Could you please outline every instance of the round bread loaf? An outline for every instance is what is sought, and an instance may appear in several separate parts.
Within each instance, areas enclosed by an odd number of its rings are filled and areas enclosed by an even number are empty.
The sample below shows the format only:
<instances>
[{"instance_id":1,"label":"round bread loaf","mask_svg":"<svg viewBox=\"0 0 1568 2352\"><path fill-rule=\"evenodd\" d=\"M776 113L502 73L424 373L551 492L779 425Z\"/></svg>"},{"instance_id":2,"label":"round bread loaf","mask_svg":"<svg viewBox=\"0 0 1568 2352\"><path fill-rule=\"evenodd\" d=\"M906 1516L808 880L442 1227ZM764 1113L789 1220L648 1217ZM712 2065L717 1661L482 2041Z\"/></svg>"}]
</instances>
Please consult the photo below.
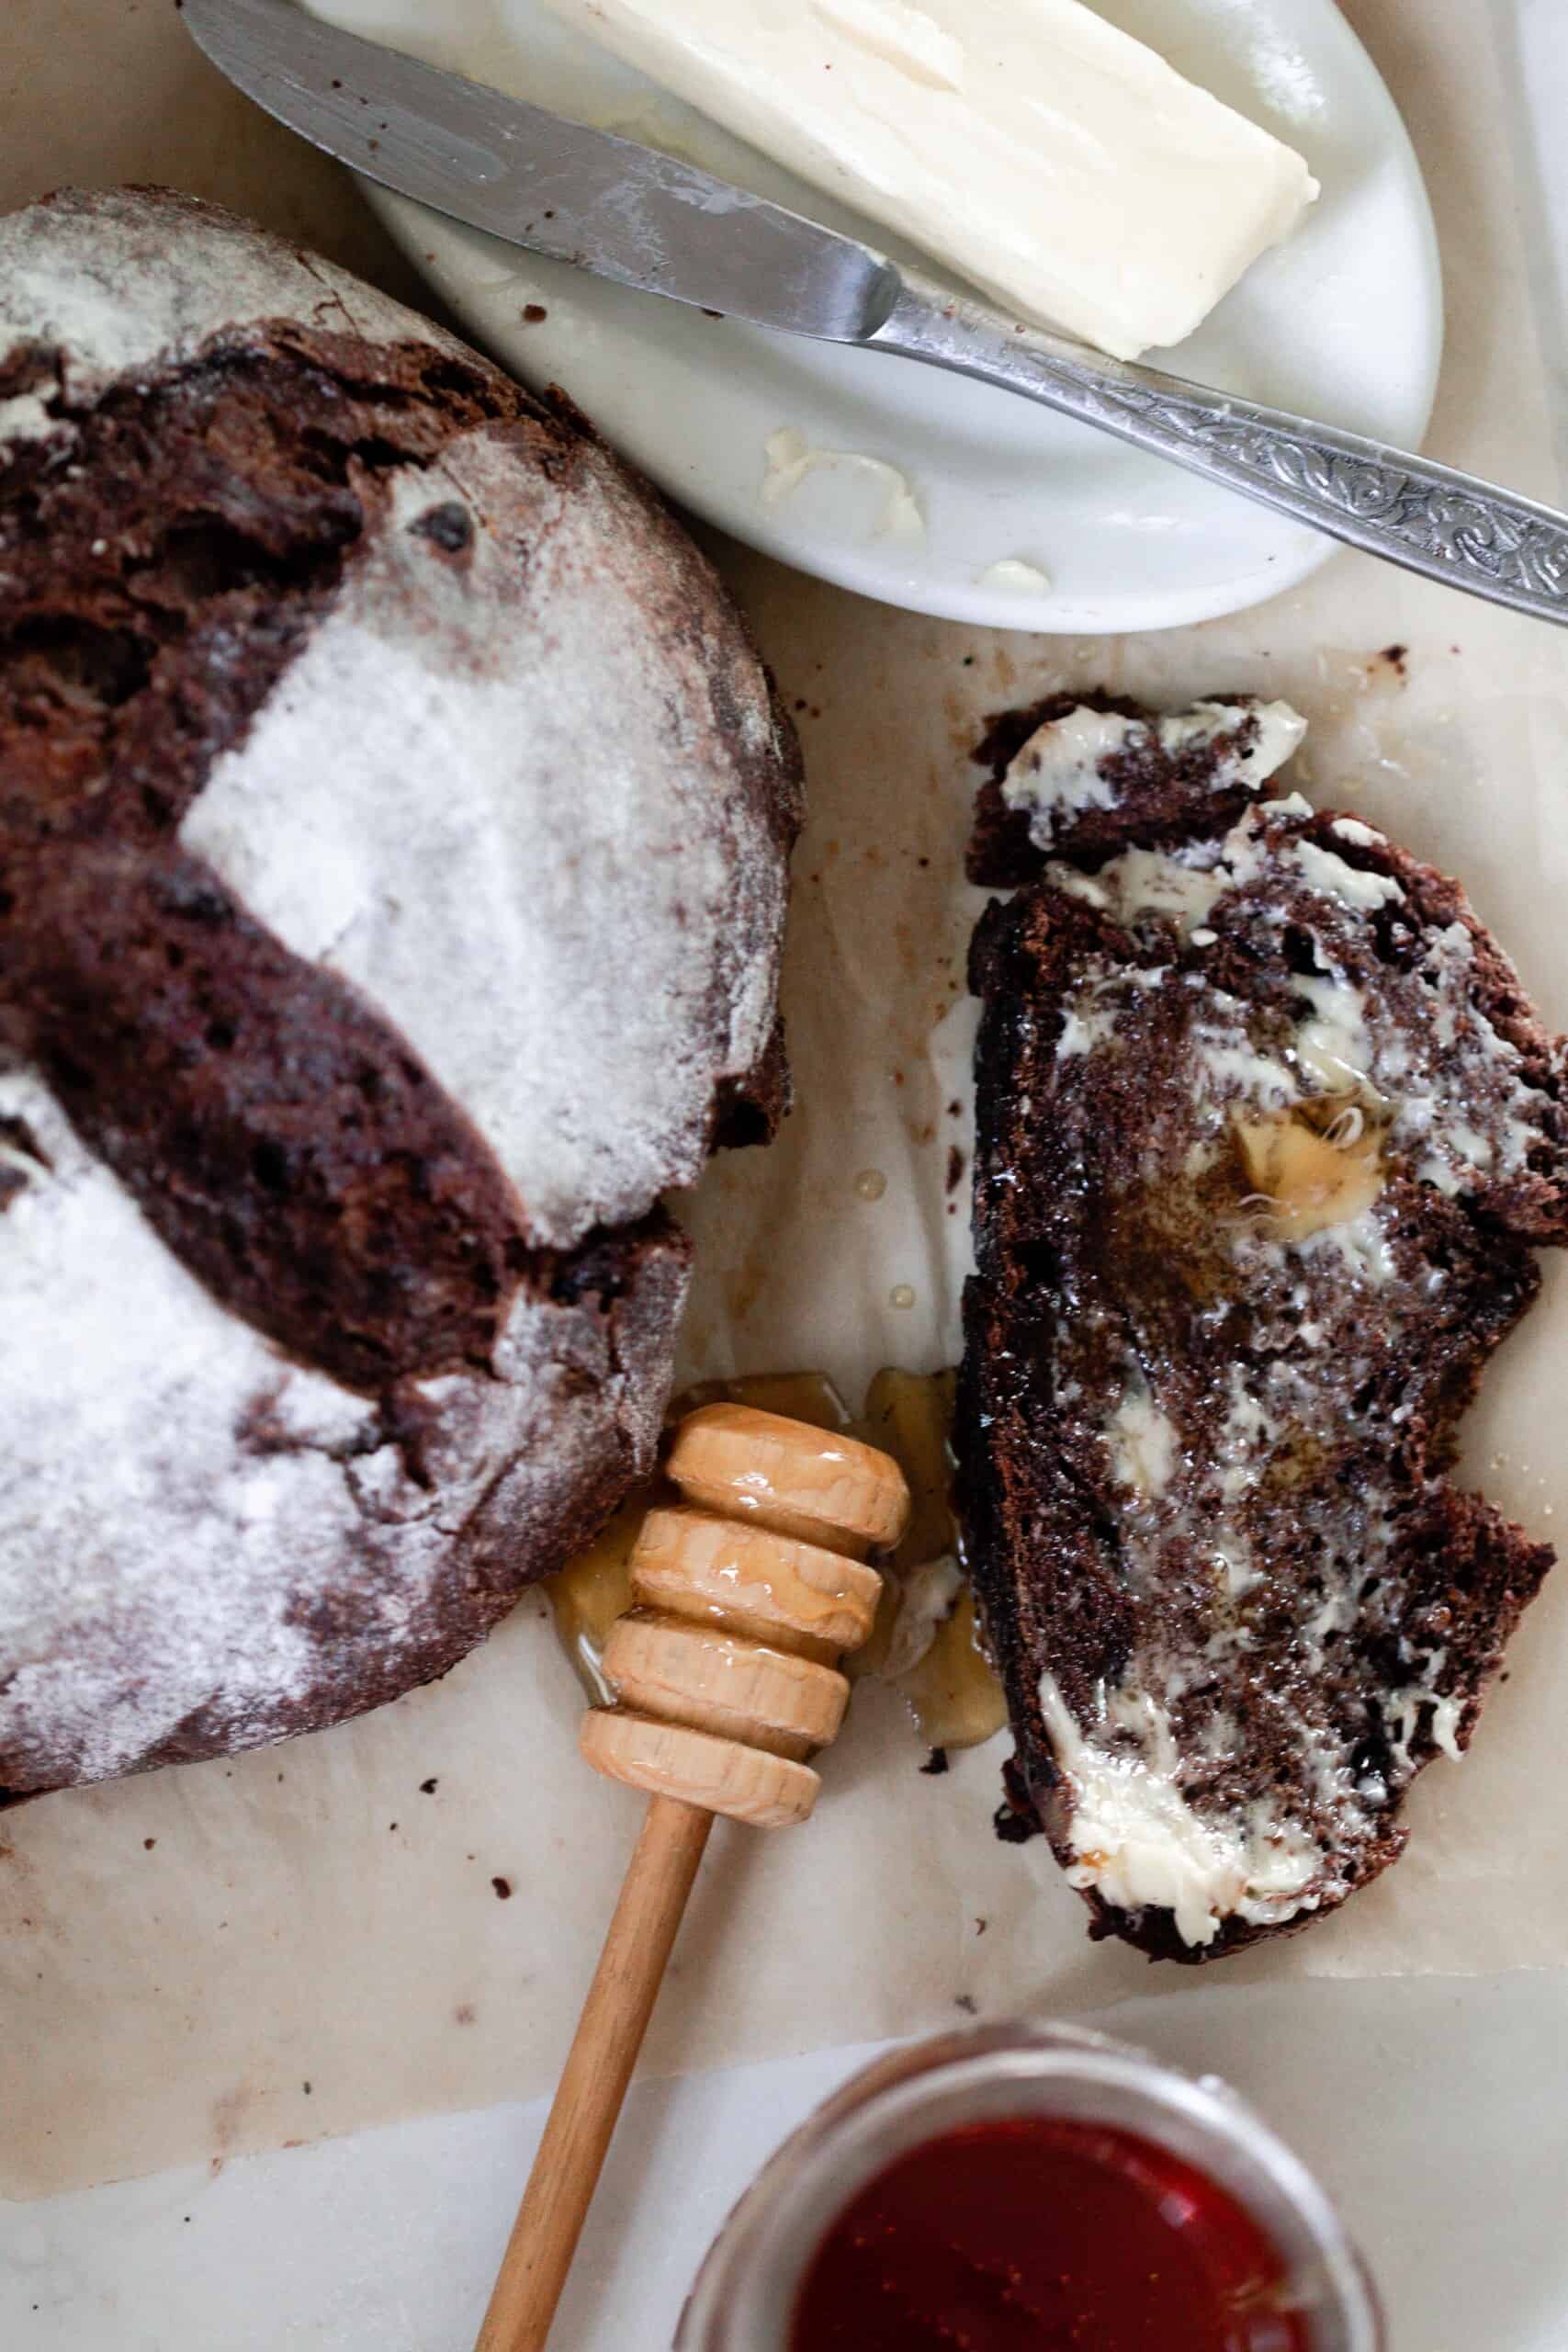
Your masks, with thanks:
<instances>
[{"instance_id":1,"label":"round bread loaf","mask_svg":"<svg viewBox=\"0 0 1568 2352\"><path fill-rule=\"evenodd\" d=\"M190 198L133 190L57 196L0 222L0 1795L12 1796L249 1746L344 1718L446 1669L601 1521L650 1459L668 1389L688 1250L659 1196L695 1179L716 1143L765 1138L782 1105L775 991L788 849L798 817L797 752L737 613L690 540L563 401L534 400L452 338L335 269Z\"/></svg>"}]
</instances>

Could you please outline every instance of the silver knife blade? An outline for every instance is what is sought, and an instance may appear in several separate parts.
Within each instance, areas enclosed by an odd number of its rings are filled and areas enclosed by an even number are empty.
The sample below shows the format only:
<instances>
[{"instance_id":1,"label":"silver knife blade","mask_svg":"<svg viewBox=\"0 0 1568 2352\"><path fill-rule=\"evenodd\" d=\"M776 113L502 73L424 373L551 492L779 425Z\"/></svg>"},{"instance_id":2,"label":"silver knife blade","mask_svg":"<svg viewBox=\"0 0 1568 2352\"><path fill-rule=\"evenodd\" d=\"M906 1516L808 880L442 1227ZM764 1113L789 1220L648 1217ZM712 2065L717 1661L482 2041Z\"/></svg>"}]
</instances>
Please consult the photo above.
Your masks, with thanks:
<instances>
[{"instance_id":1,"label":"silver knife blade","mask_svg":"<svg viewBox=\"0 0 1568 2352\"><path fill-rule=\"evenodd\" d=\"M367 177L487 232L641 290L819 340L863 342L887 319L901 287L897 270L876 252L641 144L563 118L319 21L288 0L183 0L183 22L223 74L277 119Z\"/></svg>"},{"instance_id":2,"label":"silver knife blade","mask_svg":"<svg viewBox=\"0 0 1568 2352\"><path fill-rule=\"evenodd\" d=\"M1568 628L1568 514L1371 439L1104 355L1001 315L861 244L638 143L561 118L323 24L286 0L183 0L185 22L218 68L275 117L367 176L501 238L630 287L808 338L859 345L991 384L1089 424L1344 541L1464 591Z\"/></svg>"}]
</instances>

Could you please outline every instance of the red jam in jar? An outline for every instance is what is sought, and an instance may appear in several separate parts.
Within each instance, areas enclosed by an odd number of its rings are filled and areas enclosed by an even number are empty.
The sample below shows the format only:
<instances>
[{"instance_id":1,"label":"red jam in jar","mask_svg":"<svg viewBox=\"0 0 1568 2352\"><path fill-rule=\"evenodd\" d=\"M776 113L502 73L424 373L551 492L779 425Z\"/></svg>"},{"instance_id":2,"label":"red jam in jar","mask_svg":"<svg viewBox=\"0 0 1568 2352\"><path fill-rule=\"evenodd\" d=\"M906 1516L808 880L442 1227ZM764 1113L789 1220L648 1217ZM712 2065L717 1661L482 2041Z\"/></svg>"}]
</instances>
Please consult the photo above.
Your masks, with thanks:
<instances>
[{"instance_id":1,"label":"red jam in jar","mask_svg":"<svg viewBox=\"0 0 1568 2352\"><path fill-rule=\"evenodd\" d=\"M1275 2245L1240 2203L1204 2174L1151 2142L1122 2130L1066 2119L1018 2119L965 2127L928 2142L897 2160L855 2197L822 2242L805 2275L793 2314L789 2352L1311 2352L1304 2322L1285 2307L1286 2265Z\"/></svg>"}]
</instances>

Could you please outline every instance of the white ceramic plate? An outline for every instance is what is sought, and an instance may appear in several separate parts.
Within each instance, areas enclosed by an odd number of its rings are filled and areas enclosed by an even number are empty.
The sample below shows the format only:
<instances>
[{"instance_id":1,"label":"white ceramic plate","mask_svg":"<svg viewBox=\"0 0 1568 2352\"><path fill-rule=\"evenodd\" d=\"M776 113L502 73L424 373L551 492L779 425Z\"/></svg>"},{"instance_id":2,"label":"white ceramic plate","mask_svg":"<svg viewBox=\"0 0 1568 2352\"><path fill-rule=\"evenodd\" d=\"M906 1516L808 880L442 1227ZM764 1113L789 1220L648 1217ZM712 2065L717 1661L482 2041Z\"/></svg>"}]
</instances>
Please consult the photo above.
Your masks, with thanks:
<instances>
[{"instance_id":1,"label":"white ceramic plate","mask_svg":"<svg viewBox=\"0 0 1568 2352\"><path fill-rule=\"evenodd\" d=\"M471 333L526 382L560 382L624 452L687 507L772 556L868 595L942 616L1016 628L1090 634L1157 628L1236 612L1299 582L1333 551L1330 541L1014 397L877 354L814 345L657 300L543 261L370 187L392 230ZM1426 433L1441 352L1442 299L1436 240L1418 167L1392 98L1333 0L1096 0L1101 14L1162 51L1179 68L1305 153L1325 190L1309 220L1288 244L1265 257L1189 343L1156 359L1192 377L1410 447ZM318 13L559 110L684 153L723 175L886 246L887 238L565 30L540 0L310 0ZM851 462L819 463L782 496L765 497L769 441L787 428ZM889 465L912 492L924 527L892 529Z\"/></svg>"}]
</instances>

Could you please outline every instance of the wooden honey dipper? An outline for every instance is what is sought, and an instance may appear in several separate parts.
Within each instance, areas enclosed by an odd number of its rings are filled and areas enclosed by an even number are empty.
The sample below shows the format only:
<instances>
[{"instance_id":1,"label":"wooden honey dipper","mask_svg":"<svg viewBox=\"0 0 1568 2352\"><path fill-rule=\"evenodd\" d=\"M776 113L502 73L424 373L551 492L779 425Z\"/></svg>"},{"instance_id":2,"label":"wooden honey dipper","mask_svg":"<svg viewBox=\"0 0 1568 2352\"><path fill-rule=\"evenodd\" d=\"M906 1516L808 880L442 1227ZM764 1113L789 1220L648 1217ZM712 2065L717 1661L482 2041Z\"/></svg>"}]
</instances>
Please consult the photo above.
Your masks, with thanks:
<instances>
[{"instance_id":1,"label":"wooden honey dipper","mask_svg":"<svg viewBox=\"0 0 1568 2352\"><path fill-rule=\"evenodd\" d=\"M909 1493L901 1470L889 1455L832 1431L737 1405L716 1404L694 1411L681 1423L666 1466L682 1503L649 1511L631 1555L632 1610L611 1628L602 1668L620 1704L589 1712L581 1729L581 1751L598 1771L646 1792L651 1799L548 2118L480 2335L476 2352L542 2352L715 1815L761 1827L785 1827L810 1815L820 1782L806 1758L838 1734L850 1690L832 1661L866 1641L875 1616L882 1581L864 1556L897 1543L909 1514Z\"/></svg>"}]
</instances>

